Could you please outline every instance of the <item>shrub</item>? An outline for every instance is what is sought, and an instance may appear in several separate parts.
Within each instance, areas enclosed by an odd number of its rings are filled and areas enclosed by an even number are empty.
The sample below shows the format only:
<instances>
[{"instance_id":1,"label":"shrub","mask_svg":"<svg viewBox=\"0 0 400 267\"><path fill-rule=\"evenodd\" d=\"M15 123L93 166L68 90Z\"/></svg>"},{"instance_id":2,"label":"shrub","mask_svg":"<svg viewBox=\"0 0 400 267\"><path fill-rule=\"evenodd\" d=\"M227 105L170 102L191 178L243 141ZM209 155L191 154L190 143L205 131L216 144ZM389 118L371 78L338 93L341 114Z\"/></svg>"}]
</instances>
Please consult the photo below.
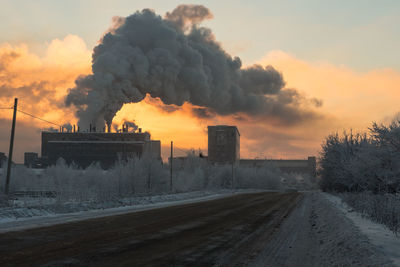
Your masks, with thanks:
<instances>
[{"instance_id":1,"label":"shrub","mask_svg":"<svg viewBox=\"0 0 400 267\"><path fill-rule=\"evenodd\" d=\"M344 133L342 137L336 134L327 137L322 146L320 161L321 188L325 191L352 192L361 192L367 190L377 193L394 193L399 192L400 188L400 122L394 122L388 126L373 124L369 131L369 135L363 134Z\"/></svg>"}]
</instances>

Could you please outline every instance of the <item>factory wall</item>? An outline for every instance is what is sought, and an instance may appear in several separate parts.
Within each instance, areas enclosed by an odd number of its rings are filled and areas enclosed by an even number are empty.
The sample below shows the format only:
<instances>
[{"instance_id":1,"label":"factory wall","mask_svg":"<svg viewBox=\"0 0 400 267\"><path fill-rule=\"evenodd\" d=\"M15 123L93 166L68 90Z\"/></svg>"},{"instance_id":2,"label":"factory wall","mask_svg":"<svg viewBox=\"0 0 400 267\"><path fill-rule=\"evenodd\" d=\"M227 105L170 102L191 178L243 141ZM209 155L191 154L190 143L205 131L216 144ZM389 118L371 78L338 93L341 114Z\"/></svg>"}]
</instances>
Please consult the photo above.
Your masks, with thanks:
<instances>
[{"instance_id":1,"label":"factory wall","mask_svg":"<svg viewBox=\"0 0 400 267\"><path fill-rule=\"evenodd\" d=\"M260 167L266 164L270 164L279 168L282 172L291 173L309 174L315 177L316 173L316 157L309 157L308 159L290 160L277 160L271 159L267 160L261 159L240 159L240 135L236 126L216 125L218 126L208 126L208 162L212 164L227 164L238 163L242 166L249 167ZM185 161L181 159L177 160L178 164Z\"/></svg>"},{"instance_id":2,"label":"factory wall","mask_svg":"<svg viewBox=\"0 0 400 267\"><path fill-rule=\"evenodd\" d=\"M239 165L249 167L254 167L258 168L268 164L272 165L280 169L282 172L291 173L308 174L314 177L316 176L316 157L308 157L308 159L285 160L279 159L280 160L272 159L241 159Z\"/></svg>"},{"instance_id":3,"label":"factory wall","mask_svg":"<svg viewBox=\"0 0 400 267\"><path fill-rule=\"evenodd\" d=\"M150 140L150 134L146 132L144 133L103 133L83 132L71 133L49 132L42 132L42 160L45 165L55 165L58 159L63 158L68 164L75 163L80 167L85 168L95 162L99 162L102 168L106 169L111 167L119 160L124 160L131 157L140 157L144 155L149 155L161 161L161 146L160 141Z\"/></svg>"},{"instance_id":4,"label":"factory wall","mask_svg":"<svg viewBox=\"0 0 400 267\"><path fill-rule=\"evenodd\" d=\"M224 164L225 163L231 163L235 162L240 159L240 135L238 130L236 126L231 126L220 125L216 126L208 126L208 161L213 164L216 163Z\"/></svg>"}]
</instances>

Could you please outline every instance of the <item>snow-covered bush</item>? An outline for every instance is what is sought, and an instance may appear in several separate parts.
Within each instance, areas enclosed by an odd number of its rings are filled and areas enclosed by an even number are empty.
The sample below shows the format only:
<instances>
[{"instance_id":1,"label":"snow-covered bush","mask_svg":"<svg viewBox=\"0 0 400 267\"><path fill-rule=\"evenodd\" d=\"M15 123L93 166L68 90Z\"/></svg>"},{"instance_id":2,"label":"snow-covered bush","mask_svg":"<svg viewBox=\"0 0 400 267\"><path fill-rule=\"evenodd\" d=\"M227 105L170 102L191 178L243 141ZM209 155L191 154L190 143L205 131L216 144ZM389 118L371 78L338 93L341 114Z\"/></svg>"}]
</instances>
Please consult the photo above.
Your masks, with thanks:
<instances>
[{"instance_id":1,"label":"snow-covered bush","mask_svg":"<svg viewBox=\"0 0 400 267\"><path fill-rule=\"evenodd\" d=\"M183 164L182 168L173 170L176 175L173 175L173 182L172 180L173 191L178 192L184 192L201 190L204 188L206 177L205 169L207 168L206 163L202 158L197 157L192 153L188 153L187 157Z\"/></svg>"},{"instance_id":2,"label":"snow-covered bush","mask_svg":"<svg viewBox=\"0 0 400 267\"><path fill-rule=\"evenodd\" d=\"M394 122L388 126L374 124L369 130L369 135L363 134L344 133L342 137L337 134L328 136L322 146L322 150L320 160L321 188L326 191L337 191L342 192L346 191L357 192L368 190L377 193L395 193L400 191L400 122Z\"/></svg>"},{"instance_id":3,"label":"snow-covered bush","mask_svg":"<svg viewBox=\"0 0 400 267\"><path fill-rule=\"evenodd\" d=\"M254 188L274 190L279 190L282 186L281 182L283 175L279 170L279 169L272 165L266 163L265 165L259 168L244 167L234 168L234 186L237 188Z\"/></svg>"},{"instance_id":4,"label":"snow-covered bush","mask_svg":"<svg viewBox=\"0 0 400 267\"><path fill-rule=\"evenodd\" d=\"M342 193L339 195L343 200L345 202L356 211L369 218L376 222L386 225L387 227L395 233L400 233L400 196L393 194L375 194L365 191L367 192L355 193Z\"/></svg>"},{"instance_id":5,"label":"snow-covered bush","mask_svg":"<svg viewBox=\"0 0 400 267\"><path fill-rule=\"evenodd\" d=\"M45 199L52 195L54 203L65 205L65 203L104 203L117 202L133 196L140 196L157 195L174 192L186 192L206 190L237 189L258 189L277 190L284 189L285 185L282 185L282 181L286 181L286 185L300 189L307 189L304 182L299 182L305 179L299 176L281 173L275 166L268 164L254 168L242 166L238 164L215 165L207 163L207 159L196 157L192 152L179 163L175 161L172 178L172 189L170 183L170 165L146 156L118 161L113 168L104 171L99 164L93 164L85 169L80 169L75 164L67 165L64 160L60 159L55 166L51 166L46 169L29 169L23 166L13 167L10 186L10 192L28 193ZM4 185L4 175L0 176L0 183Z\"/></svg>"}]
</instances>

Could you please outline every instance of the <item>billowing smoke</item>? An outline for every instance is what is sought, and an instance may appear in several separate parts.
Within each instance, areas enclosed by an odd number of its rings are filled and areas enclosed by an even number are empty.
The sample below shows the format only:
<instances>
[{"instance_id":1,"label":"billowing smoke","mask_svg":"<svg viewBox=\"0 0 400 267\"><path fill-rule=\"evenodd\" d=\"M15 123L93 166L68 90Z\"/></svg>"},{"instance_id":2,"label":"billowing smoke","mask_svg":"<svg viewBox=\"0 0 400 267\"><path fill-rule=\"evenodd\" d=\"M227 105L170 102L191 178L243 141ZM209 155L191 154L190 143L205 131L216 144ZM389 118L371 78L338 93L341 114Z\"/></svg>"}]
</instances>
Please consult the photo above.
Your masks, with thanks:
<instances>
[{"instance_id":1,"label":"billowing smoke","mask_svg":"<svg viewBox=\"0 0 400 267\"><path fill-rule=\"evenodd\" d=\"M72 131L73 126L69 123L66 123L62 125L62 129L63 128L69 132Z\"/></svg>"},{"instance_id":2,"label":"billowing smoke","mask_svg":"<svg viewBox=\"0 0 400 267\"><path fill-rule=\"evenodd\" d=\"M283 89L285 84L281 74L271 66L264 67L257 65L243 69L239 57L232 58L220 45L209 28L198 26L203 20L212 18L212 14L206 7L199 5L181 5L163 18L155 14L152 10L146 9L124 18L115 18L113 27L103 37L99 45L94 48L92 70L94 74L79 77L75 82L76 86L71 89L66 99L66 104L76 106L80 124L85 128L90 124L102 127L105 123L110 126L115 115L125 103L133 103L140 102L148 95L154 98L160 98L163 103L180 106L187 102L195 105L193 114L205 117L215 114L226 115L239 113L277 118L290 123L301 120L311 114L301 109L305 101L312 106L312 101L306 101L295 89Z\"/></svg>"},{"instance_id":3,"label":"billowing smoke","mask_svg":"<svg viewBox=\"0 0 400 267\"><path fill-rule=\"evenodd\" d=\"M42 130L49 132L58 132L59 130L59 129L52 127L47 127L49 128L45 128Z\"/></svg>"},{"instance_id":4,"label":"billowing smoke","mask_svg":"<svg viewBox=\"0 0 400 267\"><path fill-rule=\"evenodd\" d=\"M126 126L128 131L129 131L129 130L134 132L138 129L138 125L135 122L131 121L124 121L124 125Z\"/></svg>"}]
</instances>

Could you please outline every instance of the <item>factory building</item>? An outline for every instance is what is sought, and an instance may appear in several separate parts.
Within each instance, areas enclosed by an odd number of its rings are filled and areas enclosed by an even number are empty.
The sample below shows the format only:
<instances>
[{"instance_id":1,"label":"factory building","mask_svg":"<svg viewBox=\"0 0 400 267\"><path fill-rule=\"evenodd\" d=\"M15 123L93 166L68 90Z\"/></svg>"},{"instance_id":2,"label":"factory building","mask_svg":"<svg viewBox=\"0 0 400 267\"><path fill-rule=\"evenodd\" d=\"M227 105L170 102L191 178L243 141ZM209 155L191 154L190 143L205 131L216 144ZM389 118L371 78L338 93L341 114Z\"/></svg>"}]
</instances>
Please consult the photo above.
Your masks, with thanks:
<instances>
[{"instance_id":1,"label":"factory building","mask_svg":"<svg viewBox=\"0 0 400 267\"><path fill-rule=\"evenodd\" d=\"M274 166L281 170L282 172L289 173L309 174L310 176L315 177L316 175L316 157L309 157L306 159L290 159L286 160L280 159L240 159L240 166L255 168L259 168L267 164Z\"/></svg>"},{"instance_id":2,"label":"factory building","mask_svg":"<svg viewBox=\"0 0 400 267\"><path fill-rule=\"evenodd\" d=\"M132 157L140 157L147 155L161 161L161 141L151 140L149 132L130 132L124 131L119 133L97 132L42 132L42 146L41 150L42 156L42 162L46 165L55 165L58 159L63 158L67 164L75 163L80 167L85 168L95 162L99 162L102 168L106 169L112 167L116 161L126 159Z\"/></svg>"},{"instance_id":3,"label":"factory building","mask_svg":"<svg viewBox=\"0 0 400 267\"><path fill-rule=\"evenodd\" d=\"M240 134L236 126L216 125L218 126L208 126L208 162L212 164L239 164L240 166L247 167L258 168L267 164L272 165L278 168L283 172L288 173L308 174L315 177L316 173L316 157L308 157L308 159L292 159L288 160L268 159L240 159Z\"/></svg>"},{"instance_id":4,"label":"factory building","mask_svg":"<svg viewBox=\"0 0 400 267\"><path fill-rule=\"evenodd\" d=\"M213 164L217 163L218 164L233 163L237 162L240 158L240 134L236 126L216 125L218 126L208 126L208 161Z\"/></svg>"},{"instance_id":5,"label":"factory building","mask_svg":"<svg viewBox=\"0 0 400 267\"><path fill-rule=\"evenodd\" d=\"M25 152L24 155L24 166L28 167L29 168L40 168L41 166L40 161L40 157L39 159L38 153L32 152Z\"/></svg>"},{"instance_id":6,"label":"factory building","mask_svg":"<svg viewBox=\"0 0 400 267\"><path fill-rule=\"evenodd\" d=\"M4 152L0 152L0 168L4 168L7 164L7 161L8 159Z\"/></svg>"}]
</instances>

